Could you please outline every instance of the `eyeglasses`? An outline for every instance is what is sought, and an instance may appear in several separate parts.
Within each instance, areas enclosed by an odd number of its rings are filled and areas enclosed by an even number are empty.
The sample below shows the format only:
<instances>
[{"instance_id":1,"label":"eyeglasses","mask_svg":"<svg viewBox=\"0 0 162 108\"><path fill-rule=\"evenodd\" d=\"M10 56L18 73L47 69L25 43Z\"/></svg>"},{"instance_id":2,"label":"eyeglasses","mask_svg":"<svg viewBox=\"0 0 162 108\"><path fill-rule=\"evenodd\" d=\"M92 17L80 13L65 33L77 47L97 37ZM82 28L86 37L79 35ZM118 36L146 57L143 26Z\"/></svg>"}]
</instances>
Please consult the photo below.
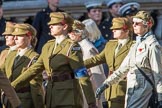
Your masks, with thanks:
<instances>
[{"instance_id":1,"label":"eyeglasses","mask_svg":"<svg viewBox=\"0 0 162 108\"><path fill-rule=\"evenodd\" d=\"M82 33L81 30L75 29L77 30L73 30L71 33L77 34L81 34Z\"/></svg>"},{"instance_id":2,"label":"eyeglasses","mask_svg":"<svg viewBox=\"0 0 162 108\"><path fill-rule=\"evenodd\" d=\"M74 30L73 29L72 33L78 34L82 32L79 30Z\"/></svg>"}]
</instances>

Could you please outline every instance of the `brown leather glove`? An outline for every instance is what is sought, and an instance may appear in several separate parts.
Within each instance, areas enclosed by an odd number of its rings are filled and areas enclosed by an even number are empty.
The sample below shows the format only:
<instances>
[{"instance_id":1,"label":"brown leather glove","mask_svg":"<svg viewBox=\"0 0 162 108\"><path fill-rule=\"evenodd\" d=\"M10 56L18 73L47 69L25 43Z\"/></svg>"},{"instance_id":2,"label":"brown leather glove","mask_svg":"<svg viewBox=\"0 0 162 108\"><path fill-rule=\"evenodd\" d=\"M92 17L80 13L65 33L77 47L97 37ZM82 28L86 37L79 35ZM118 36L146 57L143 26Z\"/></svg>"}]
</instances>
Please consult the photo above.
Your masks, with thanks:
<instances>
[{"instance_id":1,"label":"brown leather glove","mask_svg":"<svg viewBox=\"0 0 162 108\"><path fill-rule=\"evenodd\" d=\"M96 103L92 103L87 105L90 107L87 108L97 108Z\"/></svg>"}]
</instances>

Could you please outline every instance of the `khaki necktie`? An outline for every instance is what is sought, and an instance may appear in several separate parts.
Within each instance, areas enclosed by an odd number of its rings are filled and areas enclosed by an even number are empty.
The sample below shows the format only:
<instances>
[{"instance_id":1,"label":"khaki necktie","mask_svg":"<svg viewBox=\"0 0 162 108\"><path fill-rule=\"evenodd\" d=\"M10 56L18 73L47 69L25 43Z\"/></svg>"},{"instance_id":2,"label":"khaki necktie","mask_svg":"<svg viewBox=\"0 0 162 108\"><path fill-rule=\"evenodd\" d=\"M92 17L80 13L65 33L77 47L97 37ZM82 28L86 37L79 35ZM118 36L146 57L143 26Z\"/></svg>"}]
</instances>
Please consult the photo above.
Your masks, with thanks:
<instances>
[{"instance_id":1,"label":"khaki necktie","mask_svg":"<svg viewBox=\"0 0 162 108\"><path fill-rule=\"evenodd\" d=\"M57 48L58 48L59 44L57 43L56 43L53 51L53 55L55 53Z\"/></svg>"},{"instance_id":2,"label":"khaki necktie","mask_svg":"<svg viewBox=\"0 0 162 108\"><path fill-rule=\"evenodd\" d=\"M19 55L17 56L16 56L14 61L14 65L17 64L21 56Z\"/></svg>"},{"instance_id":3,"label":"khaki necktie","mask_svg":"<svg viewBox=\"0 0 162 108\"><path fill-rule=\"evenodd\" d=\"M115 50L115 57L121 48L123 46L121 45L123 44L119 43Z\"/></svg>"}]
</instances>

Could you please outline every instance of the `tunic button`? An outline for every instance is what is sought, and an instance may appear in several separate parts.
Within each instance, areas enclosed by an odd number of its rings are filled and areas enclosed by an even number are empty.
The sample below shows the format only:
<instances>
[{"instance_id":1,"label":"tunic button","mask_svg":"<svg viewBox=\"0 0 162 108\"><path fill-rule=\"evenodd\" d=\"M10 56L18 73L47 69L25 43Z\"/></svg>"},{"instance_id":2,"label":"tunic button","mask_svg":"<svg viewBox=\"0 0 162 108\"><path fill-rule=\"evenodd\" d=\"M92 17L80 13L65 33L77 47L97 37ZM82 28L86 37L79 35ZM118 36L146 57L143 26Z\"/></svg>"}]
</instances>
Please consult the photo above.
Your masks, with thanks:
<instances>
[{"instance_id":1,"label":"tunic button","mask_svg":"<svg viewBox=\"0 0 162 108\"><path fill-rule=\"evenodd\" d=\"M103 26L103 30L104 29L107 27Z\"/></svg>"},{"instance_id":2,"label":"tunic button","mask_svg":"<svg viewBox=\"0 0 162 108\"><path fill-rule=\"evenodd\" d=\"M104 35L107 37L108 37L108 34Z\"/></svg>"}]
</instances>

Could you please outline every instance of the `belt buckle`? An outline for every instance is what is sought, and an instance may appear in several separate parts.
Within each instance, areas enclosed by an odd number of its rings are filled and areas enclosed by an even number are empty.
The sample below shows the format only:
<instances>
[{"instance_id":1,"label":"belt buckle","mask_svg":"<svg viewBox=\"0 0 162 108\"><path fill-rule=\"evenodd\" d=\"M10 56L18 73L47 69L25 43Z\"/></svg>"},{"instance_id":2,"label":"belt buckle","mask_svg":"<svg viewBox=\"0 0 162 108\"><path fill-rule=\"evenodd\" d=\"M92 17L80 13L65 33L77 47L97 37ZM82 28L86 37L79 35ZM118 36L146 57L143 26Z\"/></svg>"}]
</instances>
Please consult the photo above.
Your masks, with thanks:
<instances>
[{"instance_id":1,"label":"belt buckle","mask_svg":"<svg viewBox=\"0 0 162 108\"><path fill-rule=\"evenodd\" d=\"M52 81L56 82L68 80L73 78L71 76L67 74L62 74L64 75L53 75L52 77Z\"/></svg>"},{"instance_id":2,"label":"belt buckle","mask_svg":"<svg viewBox=\"0 0 162 108\"><path fill-rule=\"evenodd\" d=\"M57 82L59 81L59 77L57 76L52 76L52 81Z\"/></svg>"},{"instance_id":3,"label":"belt buckle","mask_svg":"<svg viewBox=\"0 0 162 108\"><path fill-rule=\"evenodd\" d=\"M61 80L64 81L70 79L68 75L65 74L64 76L63 74Z\"/></svg>"},{"instance_id":4,"label":"belt buckle","mask_svg":"<svg viewBox=\"0 0 162 108\"><path fill-rule=\"evenodd\" d=\"M53 80L52 76L48 76L48 80L51 81Z\"/></svg>"}]
</instances>

